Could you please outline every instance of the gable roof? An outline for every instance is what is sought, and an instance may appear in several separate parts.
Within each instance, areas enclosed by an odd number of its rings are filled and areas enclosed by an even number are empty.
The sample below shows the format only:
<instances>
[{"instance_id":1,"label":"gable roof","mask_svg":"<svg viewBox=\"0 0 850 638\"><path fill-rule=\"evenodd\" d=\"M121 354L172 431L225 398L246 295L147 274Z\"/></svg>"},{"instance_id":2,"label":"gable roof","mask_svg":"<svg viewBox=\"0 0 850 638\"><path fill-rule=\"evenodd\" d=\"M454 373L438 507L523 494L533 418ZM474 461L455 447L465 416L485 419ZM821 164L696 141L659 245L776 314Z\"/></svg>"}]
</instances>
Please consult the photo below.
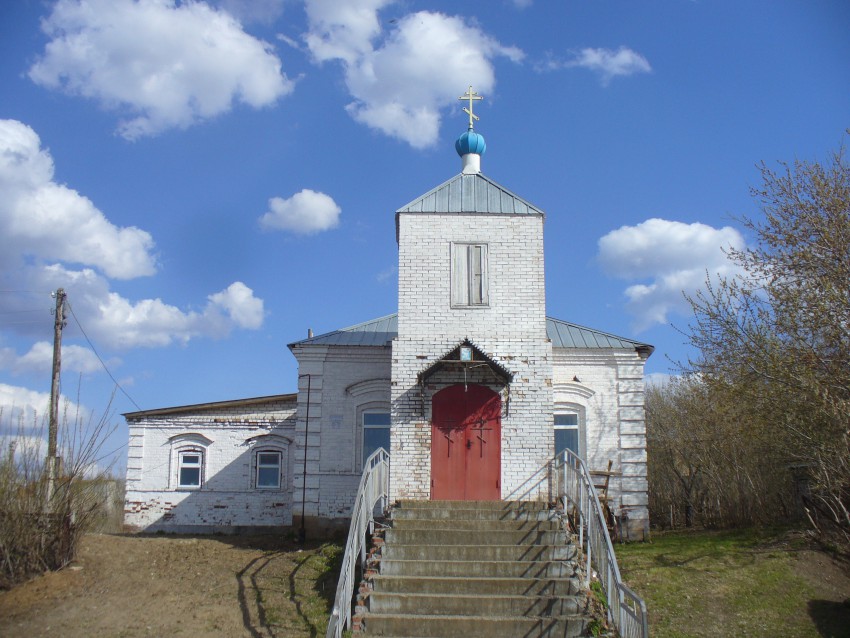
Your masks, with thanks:
<instances>
[{"instance_id":1,"label":"gable roof","mask_svg":"<svg viewBox=\"0 0 850 638\"><path fill-rule=\"evenodd\" d=\"M297 393L284 394L204 403L136 411L121 414L127 419L133 419L154 416L164 416L189 412L218 411L223 409L240 408L268 403L292 402L294 407L297 400Z\"/></svg>"},{"instance_id":2,"label":"gable roof","mask_svg":"<svg viewBox=\"0 0 850 638\"><path fill-rule=\"evenodd\" d=\"M401 213L468 213L534 215L544 216L543 211L480 173L468 174L461 173L395 211L397 215Z\"/></svg>"},{"instance_id":3,"label":"gable roof","mask_svg":"<svg viewBox=\"0 0 850 638\"><path fill-rule=\"evenodd\" d=\"M554 348L577 349L614 349L637 350L651 354L655 348L651 345L549 317L546 317L547 334ZM308 345L356 346L389 346L398 333L398 322L397 313L289 344L289 347Z\"/></svg>"}]
</instances>

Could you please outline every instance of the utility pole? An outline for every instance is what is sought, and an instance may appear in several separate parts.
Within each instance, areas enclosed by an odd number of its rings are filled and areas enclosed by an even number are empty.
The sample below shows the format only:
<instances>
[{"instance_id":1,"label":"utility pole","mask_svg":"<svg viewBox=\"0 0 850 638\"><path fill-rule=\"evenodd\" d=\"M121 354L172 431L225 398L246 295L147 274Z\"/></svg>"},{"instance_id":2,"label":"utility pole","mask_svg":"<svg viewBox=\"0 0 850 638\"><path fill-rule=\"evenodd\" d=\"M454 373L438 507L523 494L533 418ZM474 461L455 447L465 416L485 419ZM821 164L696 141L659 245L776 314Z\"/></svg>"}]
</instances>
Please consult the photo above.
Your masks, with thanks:
<instances>
[{"instance_id":1,"label":"utility pole","mask_svg":"<svg viewBox=\"0 0 850 638\"><path fill-rule=\"evenodd\" d=\"M48 448L46 462L47 480L46 511L52 510L52 501L59 469L60 460L57 454L58 425L60 390L61 350L62 331L65 325L64 305L66 296L63 288L58 288L55 294L56 302L55 312L52 377L48 437Z\"/></svg>"}]
</instances>

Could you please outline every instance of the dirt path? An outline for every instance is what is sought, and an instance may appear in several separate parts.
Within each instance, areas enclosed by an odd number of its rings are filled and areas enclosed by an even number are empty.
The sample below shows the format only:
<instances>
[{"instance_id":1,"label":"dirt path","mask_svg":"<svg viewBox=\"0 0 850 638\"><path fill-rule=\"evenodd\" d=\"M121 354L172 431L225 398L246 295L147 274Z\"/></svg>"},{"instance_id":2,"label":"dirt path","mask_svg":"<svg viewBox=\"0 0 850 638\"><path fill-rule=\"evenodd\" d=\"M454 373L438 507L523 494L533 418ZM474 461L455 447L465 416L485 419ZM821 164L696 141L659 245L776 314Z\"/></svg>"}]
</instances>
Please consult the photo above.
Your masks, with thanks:
<instances>
[{"instance_id":1,"label":"dirt path","mask_svg":"<svg viewBox=\"0 0 850 638\"><path fill-rule=\"evenodd\" d=\"M60 636L64 638L164 636L290 637L323 635L336 580L329 572L339 546L308 544L303 548L278 537L193 537L89 535L83 539L77 562L60 572L43 575L8 592L0 592L0 636Z\"/></svg>"}]
</instances>

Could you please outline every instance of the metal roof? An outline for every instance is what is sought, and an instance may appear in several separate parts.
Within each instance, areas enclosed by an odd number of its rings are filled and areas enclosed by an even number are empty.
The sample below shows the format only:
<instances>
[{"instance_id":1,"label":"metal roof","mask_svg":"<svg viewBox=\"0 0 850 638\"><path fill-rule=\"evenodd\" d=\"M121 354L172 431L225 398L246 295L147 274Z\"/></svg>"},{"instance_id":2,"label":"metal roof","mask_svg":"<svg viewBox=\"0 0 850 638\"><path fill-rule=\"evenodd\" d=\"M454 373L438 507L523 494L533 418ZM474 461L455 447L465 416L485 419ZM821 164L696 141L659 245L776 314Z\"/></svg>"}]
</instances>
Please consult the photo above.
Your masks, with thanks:
<instances>
[{"instance_id":1,"label":"metal roof","mask_svg":"<svg viewBox=\"0 0 850 638\"><path fill-rule=\"evenodd\" d=\"M290 343L289 347L308 345L366 346L389 346L391 341L398 335L397 314L392 314L345 328L315 336L310 338Z\"/></svg>"},{"instance_id":2,"label":"metal roof","mask_svg":"<svg viewBox=\"0 0 850 638\"><path fill-rule=\"evenodd\" d=\"M651 345L629 339L553 318L547 316L546 321L547 335L555 348L579 349L611 349L642 350L650 353L655 349ZM392 340L397 336L398 328L397 314L391 314L380 318L289 344L290 349L294 346L313 345L364 346L389 346Z\"/></svg>"},{"instance_id":3,"label":"metal roof","mask_svg":"<svg viewBox=\"0 0 850 638\"><path fill-rule=\"evenodd\" d=\"M554 348L589 349L632 349L648 351L651 355L654 346L564 321L547 317L547 334Z\"/></svg>"},{"instance_id":4,"label":"metal roof","mask_svg":"<svg viewBox=\"0 0 850 638\"><path fill-rule=\"evenodd\" d=\"M513 193L480 173L473 174L460 174L452 178L397 210L396 213L479 213L489 214L544 215L543 211Z\"/></svg>"},{"instance_id":5,"label":"metal roof","mask_svg":"<svg viewBox=\"0 0 850 638\"><path fill-rule=\"evenodd\" d=\"M121 414L126 418L131 419L152 416L162 416L189 412L214 411L230 408L244 407L266 403L287 402L295 403L297 399L297 393L277 395L211 402L138 411Z\"/></svg>"}]
</instances>

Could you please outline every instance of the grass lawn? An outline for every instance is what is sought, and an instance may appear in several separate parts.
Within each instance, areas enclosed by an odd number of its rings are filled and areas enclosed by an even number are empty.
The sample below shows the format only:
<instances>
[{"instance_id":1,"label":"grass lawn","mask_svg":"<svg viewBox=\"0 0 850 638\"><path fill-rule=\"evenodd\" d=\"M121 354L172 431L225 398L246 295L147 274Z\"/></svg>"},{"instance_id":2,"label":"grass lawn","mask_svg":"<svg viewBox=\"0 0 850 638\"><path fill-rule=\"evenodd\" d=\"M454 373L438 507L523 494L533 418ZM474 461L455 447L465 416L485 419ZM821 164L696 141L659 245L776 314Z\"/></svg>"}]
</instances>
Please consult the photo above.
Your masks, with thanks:
<instances>
[{"instance_id":1,"label":"grass lawn","mask_svg":"<svg viewBox=\"0 0 850 638\"><path fill-rule=\"evenodd\" d=\"M785 531L711 531L656 533L651 542L615 546L624 580L645 599L649 612L650 633L653 637L706 636L811 637L850 637L850 571L810 545L802 534Z\"/></svg>"}]
</instances>

